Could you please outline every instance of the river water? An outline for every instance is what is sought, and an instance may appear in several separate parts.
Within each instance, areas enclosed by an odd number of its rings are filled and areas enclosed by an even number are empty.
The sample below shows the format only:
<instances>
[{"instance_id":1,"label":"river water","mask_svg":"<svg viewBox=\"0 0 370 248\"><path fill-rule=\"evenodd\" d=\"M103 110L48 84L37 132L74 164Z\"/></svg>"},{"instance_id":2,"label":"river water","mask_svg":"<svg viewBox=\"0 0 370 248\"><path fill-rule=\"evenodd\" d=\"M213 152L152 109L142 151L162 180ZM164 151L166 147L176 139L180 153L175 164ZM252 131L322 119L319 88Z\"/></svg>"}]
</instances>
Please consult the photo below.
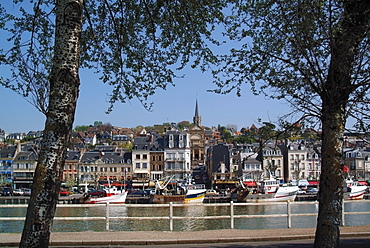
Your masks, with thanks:
<instances>
[{"instance_id":1,"label":"river water","mask_svg":"<svg viewBox=\"0 0 370 248\"><path fill-rule=\"evenodd\" d=\"M147 220L143 219L137 220L118 220L110 219L110 231L169 231L169 220ZM222 229L230 229L230 219L215 218L217 219L195 219L173 220L173 231L192 231ZM57 232L105 231L105 220L54 220L52 231ZM234 223L234 228L239 229L266 229L287 228L287 217L271 217L269 218L235 218ZM173 216L224 216L230 215L230 207L225 204L225 206L211 206L203 205L187 205L184 207L174 207L173 212ZM140 217L165 216L169 216L169 208L151 207L127 207L123 205L115 206L110 204L110 216ZM234 215L259 215L286 214L287 209L286 205L262 205L240 206L234 205ZM86 217L97 216L104 217L106 213L106 207L104 205L95 207L58 207L56 217ZM314 228L316 225L316 216L294 216L292 219L292 228ZM345 226L368 225L370 222L370 214L345 215ZM0 221L0 233L18 233L22 231L23 225L23 221ZM0 207L0 217L24 217L26 213L26 208ZM370 202L354 202L345 204L345 212L370 212ZM302 205L291 204L291 214L313 213L317 213L318 209L318 204Z\"/></svg>"}]
</instances>

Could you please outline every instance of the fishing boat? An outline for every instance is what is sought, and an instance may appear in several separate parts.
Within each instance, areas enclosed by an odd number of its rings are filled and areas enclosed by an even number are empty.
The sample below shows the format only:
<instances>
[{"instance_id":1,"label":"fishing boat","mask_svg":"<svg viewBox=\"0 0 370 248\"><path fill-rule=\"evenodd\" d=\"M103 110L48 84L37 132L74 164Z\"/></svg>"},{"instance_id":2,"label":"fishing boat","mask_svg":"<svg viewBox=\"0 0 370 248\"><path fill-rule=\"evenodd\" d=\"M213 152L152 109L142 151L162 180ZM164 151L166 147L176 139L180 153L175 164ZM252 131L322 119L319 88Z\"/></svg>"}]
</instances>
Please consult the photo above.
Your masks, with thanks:
<instances>
[{"instance_id":1,"label":"fishing boat","mask_svg":"<svg viewBox=\"0 0 370 248\"><path fill-rule=\"evenodd\" d=\"M298 186L289 186L284 184L280 185L279 181L275 179L271 178L266 180L262 181L256 189L252 191L245 187L243 183L240 184L244 187L238 195L237 200L243 202L269 202L294 201L297 195L299 188Z\"/></svg>"},{"instance_id":2,"label":"fishing boat","mask_svg":"<svg viewBox=\"0 0 370 248\"><path fill-rule=\"evenodd\" d=\"M203 203L204 198L206 194L206 189L204 184L192 184L189 182L183 184L183 183L176 182L172 184L172 189L167 188L173 177L164 180L161 185L158 180L156 183L157 194L152 195L152 202L162 204L173 202L174 203L186 203L184 204L193 203Z\"/></svg>"},{"instance_id":3,"label":"fishing boat","mask_svg":"<svg viewBox=\"0 0 370 248\"><path fill-rule=\"evenodd\" d=\"M344 195L344 199L355 200L360 200L364 199L364 196L366 192L367 188L367 186L365 185L361 185L357 182L359 181L354 181L351 179L347 179L346 182L346 186L344 191L345 191Z\"/></svg>"},{"instance_id":4,"label":"fishing boat","mask_svg":"<svg viewBox=\"0 0 370 248\"><path fill-rule=\"evenodd\" d=\"M93 197L87 193L84 199L84 203L91 204L108 203L117 204L121 204L125 203L128 192L125 190L120 190L116 187L111 185L108 179L108 187L104 188L103 190L104 194L102 196L94 197Z\"/></svg>"},{"instance_id":5,"label":"fishing boat","mask_svg":"<svg viewBox=\"0 0 370 248\"><path fill-rule=\"evenodd\" d=\"M125 203L127 195L127 191L124 191L124 192L116 194L112 194L108 196L100 197L87 197L87 198L84 202L84 203L91 204L108 203L117 204L121 204Z\"/></svg>"}]
</instances>

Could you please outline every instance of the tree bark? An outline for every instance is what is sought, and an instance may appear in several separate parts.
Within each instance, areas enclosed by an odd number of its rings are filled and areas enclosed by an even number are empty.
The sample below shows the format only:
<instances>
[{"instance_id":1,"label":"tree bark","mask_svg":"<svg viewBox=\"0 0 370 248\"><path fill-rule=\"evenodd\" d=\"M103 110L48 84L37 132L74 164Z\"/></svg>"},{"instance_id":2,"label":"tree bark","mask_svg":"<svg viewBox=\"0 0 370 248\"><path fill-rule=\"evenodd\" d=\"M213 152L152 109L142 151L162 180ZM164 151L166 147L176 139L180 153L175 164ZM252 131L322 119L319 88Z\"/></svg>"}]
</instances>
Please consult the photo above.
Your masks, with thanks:
<instances>
[{"instance_id":1,"label":"tree bark","mask_svg":"<svg viewBox=\"0 0 370 248\"><path fill-rule=\"evenodd\" d=\"M370 2L367 0L351 0L343 2L343 17L340 24L341 28L337 30L332 39L331 45L332 53L328 76L321 93L322 105L322 162L320 182L319 203L319 209L314 247L339 247L341 217L343 197L343 170L342 151L344 130L346 121L346 110L350 95L356 88L352 83L353 64L358 53L358 49L360 44L366 36L368 29L368 24L370 16Z\"/></svg>"},{"instance_id":2,"label":"tree bark","mask_svg":"<svg viewBox=\"0 0 370 248\"><path fill-rule=\"evenodd\" d=\"M20 247L48 247L53 220L59 195L62 174L69 140L73 124L80 82L79 77L80 39L82 24L82 14L81 12L82 0L57 0L55 9L56 13L56 31L55 38L53 66L50 78L50 89L49 104L46 119L45 127L39 152L38 162L34 177L31 196L27 211L26 218L21 240Z\"/></svg>"},{"instance_id":3,"label":"tree bark","mask_svg":"<svg viewBox=\"0 0 370 248\"><path fill-rule=\"evenodd\" d=\"M343 179L342 174L342 154L343 134L345 123L344 108L339 107L335 108L328 103L323 103L322 133L322 160L319 197L319 209L315 241L315 247L338 247L339 243L340 227L343 197L342 186Z\"/></svg>"}]
</instances>

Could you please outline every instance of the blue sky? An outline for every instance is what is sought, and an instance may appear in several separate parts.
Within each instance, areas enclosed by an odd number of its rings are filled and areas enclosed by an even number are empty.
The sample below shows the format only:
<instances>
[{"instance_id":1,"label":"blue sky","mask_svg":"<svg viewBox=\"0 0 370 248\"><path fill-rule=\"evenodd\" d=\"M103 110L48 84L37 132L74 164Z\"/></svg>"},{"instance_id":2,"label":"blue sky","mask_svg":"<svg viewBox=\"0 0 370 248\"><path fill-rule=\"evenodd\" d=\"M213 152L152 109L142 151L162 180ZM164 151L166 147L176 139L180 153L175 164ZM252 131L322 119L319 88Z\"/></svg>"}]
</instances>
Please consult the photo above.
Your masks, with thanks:
<instances>
[{"instance_id":1,"label":"blue sky","mask_svg":"<svg viewBox=\"0 0 370 248\"><path fill-rule=\"evenodd\" d=\"M104 113L109 106L107 94L111 93L111 88L99 81L98 76L91 71L82 71L80 75L81 79L80 94L77 104L74 128L77 125L89 125L97 121L108 122L115 126L126 127L135 127L139 125L148 126L169 122L192 121L195 111L195 103L198 98L199 110L202 120L202 124L207 127L232 124L237 125L238 129L256 124L258 119L275 122L279 116L287 113L291 110L284 101L269 100L262 96L255 96L245 87L242 97L238 97L233 93L223 95L207 92L208 89L213 89L212 78L209 73L202 73L196 69L184 70L185 78L175 80L176 87L168 86L167 90L160 90L148 100L155 103L152 112L146 111L139 101L135 99L125 104L117 103L110 114ZM9 133L16 132L27 132L31 130L43 130L45 117L19 95L0 86L0 128ZM3 70L0 75L4 75Z\"/></svg>"}]
</instances>

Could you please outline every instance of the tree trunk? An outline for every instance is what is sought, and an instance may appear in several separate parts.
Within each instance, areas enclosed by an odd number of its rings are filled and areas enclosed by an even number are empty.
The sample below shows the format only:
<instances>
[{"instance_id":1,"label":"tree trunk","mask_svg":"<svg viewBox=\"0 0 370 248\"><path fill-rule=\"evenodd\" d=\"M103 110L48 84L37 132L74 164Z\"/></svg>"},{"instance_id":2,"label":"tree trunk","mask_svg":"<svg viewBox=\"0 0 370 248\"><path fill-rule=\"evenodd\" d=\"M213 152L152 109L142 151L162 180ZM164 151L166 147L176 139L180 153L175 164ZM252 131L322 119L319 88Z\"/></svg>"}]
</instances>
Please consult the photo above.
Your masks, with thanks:
<instances>
[{"instance_id":1,"label":"tree trunk","mask_svg":"<svg viewBox=\"0 0 370 248\"><path fill-rule=\"evenodd\" d=\"M366 0L350 0L343 2L343 17L340 25L340 29L335 30L334 36L331 41L331 47L332 51L330 65L328 72L328 76L321 93L322 105L322 164L320 181L319 202L319 209L314 247L339 247L341 217L343 197L343 165L342 156L343 136L346 120L346 109L350 95L356 88L352 81L353 68L355 59L358 53L359 45L367 35L370 10L370 1Z\"/></svg>"},{"instance_id":2,"label":"tree trunk","mask_svg":"<svg viewBox=\"0 0 370 248\"><path fill-rule=\"evenodd\" d=\"M53 68L50 77L50 91L49 102L43 138L38 156L38 162L34 177L31 196L27 211L26 219L21 240L20 247L48 247L52 225L58 199L66 153L74 119L79 86L80 82L78 72L79 68L80 48L80 37L82 25L82 14L81 12L82 0L57 0L55 9L56 13L56 28L54 50Z\"/></svg>"},{"instance_id":3,"label":"tree trunk","mask_svg":"<svg viewBox=\"0 0 370 248\"><path fill-rule=\"evenodd\" d=\"M333 105L325 103L323 105L322 132L322 160L319 197L319 209L315 241L315 247L338 247L339 243L341 217L343 196L342 187L343 178L342 175L342 154L343 134L345 123L344 108L333 108Z\"/></svg>"}]
</instances>

